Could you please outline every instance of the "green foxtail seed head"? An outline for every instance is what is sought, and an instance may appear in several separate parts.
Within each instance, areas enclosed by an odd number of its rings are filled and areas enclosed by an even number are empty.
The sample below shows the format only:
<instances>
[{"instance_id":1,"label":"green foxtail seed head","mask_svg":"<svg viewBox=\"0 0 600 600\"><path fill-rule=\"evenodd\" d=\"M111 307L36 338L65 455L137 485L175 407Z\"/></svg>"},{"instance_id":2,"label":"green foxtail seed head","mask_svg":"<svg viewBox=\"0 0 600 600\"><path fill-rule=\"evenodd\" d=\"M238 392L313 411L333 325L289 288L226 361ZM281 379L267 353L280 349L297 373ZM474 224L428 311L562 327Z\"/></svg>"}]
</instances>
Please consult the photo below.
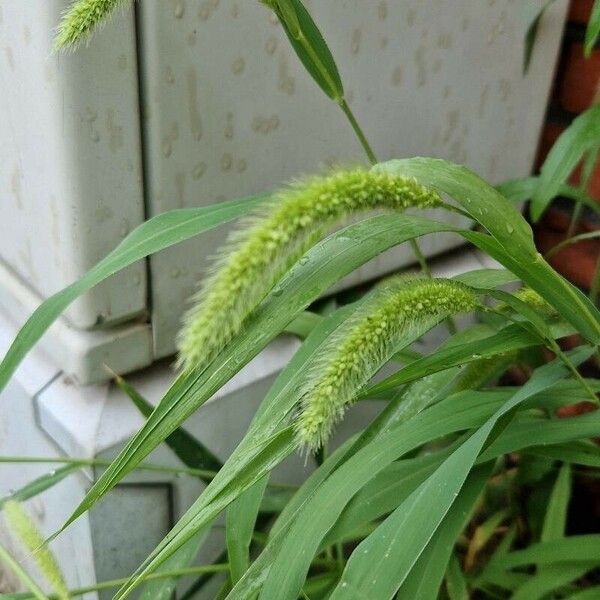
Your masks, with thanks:
<instances>
[{"instance_id":1,"label":"green foxtail seed head","mask_svg":"<svg viewBox=\"0 0 600 600\"><path fill-rule=\"evenodd\" d=\"M94 30L100 25L104 23L118 5L123 4L125 0L76 0L64 14L58 27L54 43L55 50L60 50L68 48L74 48L82 41L89 38Z\"/></svg>"},{"instance_id":2,"label":"green foxtail seed head","mask_svg":"<svg viewBox=\"0 0 600 600\"><path fill-rule=\"evenodd\" d=\"M60 570L54 556L44 544L44 539L28 515L23 509L20 503L14 500L8 500L4 505L3 510L7 523L24 546L32 555L42 573L60 600L69 600L70 596Z\"/></svg>"},{"instance_id":3,"label":"green foxtail seed head","mask_svg":"<svg viewBox=\"0 0 600 600\"><path fill-rule=\"evenodd\" d=\"M231 234L225 251L217 262L216 267L194 299L195 303L186 315L183 329L179 337L179 365L187 369L195 367L212 358L240 329L245 318L251 313L288 269L335 223L357 212L375 209L403 210L410 207L429 208L440 204L439 195L418 184L414 179L383 173L374 173L361 168L338 172L328 177L315 178L295 184L275 194L271 202L261 208L257 214L242 223L242 228Z\"/></svg>"},{"instance_id":4,"label":"green foxtail seed head","mask_svg":"<svg viewBox=\"0 0 600 600\"><path fill-rule=\"evenodd\" d=\"M546 318L557 315L556 311L539 293L532 289L527 287L523 287L513 294L514 296L527 304L532 308L534 308L542 317Z\"/></svg>"},{"instance_id":5,"label":"green foxtail seed head","mask_svg":"<svg viewBox=\"0 0 600 600\"><path fill-rule=\"evenodd\" d=\"M296 435L301 446L312 451L318 449L328 437L335 423L340 420L345 410L353 401L357 393L391 357L406 332L417 323L433 319L440 320L448 316L473 310L478 305L476 295L467 286L451 280L396 277L386 281L369 296L351 318L332 334L307 378L302 396L301 407L295 422Z\"/></svg>"}]
</instances>

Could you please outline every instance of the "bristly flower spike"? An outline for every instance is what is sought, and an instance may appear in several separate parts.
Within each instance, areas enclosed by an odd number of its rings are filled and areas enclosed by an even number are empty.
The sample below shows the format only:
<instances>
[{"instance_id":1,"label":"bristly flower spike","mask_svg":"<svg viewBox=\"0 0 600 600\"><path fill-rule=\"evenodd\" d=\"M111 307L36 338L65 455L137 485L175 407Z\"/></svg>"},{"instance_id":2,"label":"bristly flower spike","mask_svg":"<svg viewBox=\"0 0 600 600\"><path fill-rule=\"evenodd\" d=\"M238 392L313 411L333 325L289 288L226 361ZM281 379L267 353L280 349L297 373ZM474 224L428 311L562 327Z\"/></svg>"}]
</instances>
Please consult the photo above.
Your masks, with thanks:
<instances>
[{"instance_id":1,"label":"bristly flower spike","mask_svg":"<svg viewBox=\"0 0 600 600\"><path fill-rule=\"evenodd\" d=\"M392 356L404 335L416 324L432 318L439 320L460 313L472 311L478 304L477 296L469 287L451 280L396 277L385 282L367 298L353 316L331 336L308 376L303 391L300 409L295 421L296 436L300 446L309 451L315 451L327 440L334 426L341 418L360 390Z\"/></svg>"},{"instance_id":2,"label":"bristly flower spike","mask_svg":"<svg viewBox=\"0 0 600 600\"><path fill-rule=\"evenodd\" d=\"M65 12L57 29L57 33L54 42L54 49L58 51L69 48L74 48L83 41L89 38L95 29L106 22L108 18L119 5L123 4L127 0L76 0Z\"/></svg>"},{"instance_id":3,"label":"bristly flower spike","mask_svg":"<svg viewBox=\"0 0 600 600\"><path fill-rule=\"evenodd\" d=\"M3 511L8 524L23 545L32 555L42 573L52 588L59 600L70 600L70 595L60 570L54 556L44 543L44 539L19 502L9 499L4 505Z\"/></svg>"},{"instance_id":4,"label":"bristly flower spike","mask_svg":"<svg viewBox=\"0 0 600 600\"><path fill-rule=\"evenodd\" d=\"M216 263L214 272L206 278L203 287L194 299L195 304L186 315L184 327L179 337L179 365L189 370L211 359L240 329L244 320L263 299L288 269L332 226L347 217L358 212L376 209L400 211L410 207L429 208L440 204L439 195L418 184L414 179L382 172L378 173L357 168L338 172L328 177L314 178L297 183L275 194L272 200L255 215L241 224L241 228L231 235L222 256Z\"/></svg>"}]
</instances>

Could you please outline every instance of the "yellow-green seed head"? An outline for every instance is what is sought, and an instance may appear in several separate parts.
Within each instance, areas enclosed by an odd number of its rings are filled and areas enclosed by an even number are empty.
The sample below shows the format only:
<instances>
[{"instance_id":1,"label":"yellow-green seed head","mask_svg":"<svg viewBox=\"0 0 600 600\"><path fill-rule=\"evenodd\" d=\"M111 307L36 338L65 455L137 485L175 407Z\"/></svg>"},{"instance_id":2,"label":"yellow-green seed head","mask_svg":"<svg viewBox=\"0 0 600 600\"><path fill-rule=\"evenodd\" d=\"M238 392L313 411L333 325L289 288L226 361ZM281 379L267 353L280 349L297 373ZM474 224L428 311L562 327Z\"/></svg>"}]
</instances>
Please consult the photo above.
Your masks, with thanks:
<instances>
[{"instance_id":1,"label":"yellow-green seed head","mask_svg":"<svg viewBox=\"0 0 600 600\"><path fill-rule=\"evenodd\" d=\"M517 298L529 305L530 307L535 309L541 316L546 318L557 314L555 309L536 291L527 287L523 287L514 294Z\"/></svg>"},{"instance_id":2,"label":"yellow-green seed head","mask_svg":"<svg viewBox=\"0 0 600 600\"><path fill-rule=\"evenodd\" d=\"M328 177L315 178L295 184L275 194L272 201L258 213L244 223L242 228L231 235L225 252L195 298L195 303L185 317L185 323L179 338L179 365L187 369L193 368L212 358L240 329L244 320L258 305L287 270L333 225L355 213L374 209L403 210L410 207L429 208L441 203L438 194L423 187L413 179L385 173L374 173L361 168L338 172Z\"/></svg>"},{"instance_id":3,"label":"yellow-green seed head","mask_svg":"<svg viewBox=\"0 0 600 600\"><path fill-rule=\"evenodd\" d=\"M61 600L69 600L70 596L62 575L54 556L44 544L44 539L30 518L19 503L14 500L8 500L4 505L4 513L7 523L23 545L33 556L40 570L50 585L57 597Z\"/></svg>"},{"instance_id":4,"label":"yellow-green seed head","mask_svg":"<svg viewBox=\"0 0 600 600\"><path fill-rule=\"evenodd\" d=\"M83 41L89 38L95 29L106 21L119 4L123 4L126 0L76 0L64 14L58 27L54 43L55 50L60 50L68 48L73 48Z\"/></svg>"},{"instance_id":5,"label":"yellow-green seed head","mask_svg":"<svg viewBox=\"0 0 600 600\"><path fill-rule=\"evenodd\" d=\"M353 401L357 393L390 358L397 349L398 343L410 328L421 322L432 319L439 320L452 315L473 310L477 305L477 296L467 287L453 280L395 277L386 281L367 298L353 316L333 334L322 351L322 357L316 364L306 381L301 407L295 422L296 435L300 445L311 451L318 449L328 438L333 427Z\"/></svg>"}]
</instances>

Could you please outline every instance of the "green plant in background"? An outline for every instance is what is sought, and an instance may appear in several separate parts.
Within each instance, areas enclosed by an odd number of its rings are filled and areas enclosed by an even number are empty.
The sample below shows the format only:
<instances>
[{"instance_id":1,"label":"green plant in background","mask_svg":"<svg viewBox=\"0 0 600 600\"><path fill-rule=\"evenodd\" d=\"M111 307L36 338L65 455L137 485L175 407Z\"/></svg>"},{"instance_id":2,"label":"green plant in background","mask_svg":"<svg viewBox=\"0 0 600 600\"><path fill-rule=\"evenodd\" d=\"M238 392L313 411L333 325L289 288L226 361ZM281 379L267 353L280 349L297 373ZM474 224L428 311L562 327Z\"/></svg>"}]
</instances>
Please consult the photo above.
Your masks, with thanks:
<instances>
[{"instance_id":1,"label":"green plant in background","mask_svg":"<svg viewBox=\"0 0 600 600\"><path fill-rule=\"evenodd\" d=\"M124 598L144 583L144 598L169 597L180 576L200 575L183 597L192 598L214 574L227 573L219 598L242 599L466 598L473 592L484 598L595 598L599 596L600 534L566 535L567 511L576 470L600 467L600 448L589 440L600 433L600 410L566 420L554 418L556 408L586 400L596 406L600 380L583 377L576 368L596 353L600 338L600 313L593 302L554 271L536 250L530 227L514 207L514 200L532 199L532 215L537 218L556 194L566 192L579 203L588 203L584 186L576 191L564 182L582 156L595 161L600 117L597 105L580 117L559 141L538 177L507 183L496 190L466 168L442 160L422 158L394 160L303 182L272 196L237 200L206 208L172 211L145 222L83 278L43 303L21 330L0 366L0 386L4 386L21 359L70 302L105 278L141 258L240 216L243 220L189 314L180 340L182 372L154 410L122 377L116 381L148 420L98 479L62 529L82 515L134 469L171 469L142 462L157 445L166 442L186 466L179 471L208 482L208 486L132 577L72 593L120 586L114 598ZM304 343L270 388L240 444L223 464L181 427L186 419L285 328L304 333ZM323 316L305 311L330 286L381 252L406 241L414 245L426 276L429 272L415 239L440 232L453 232L499 261L507 269L471 271L452 279L396 277L384 281L364 297ZM345 100L339 71L322 35L300 0L267 0L298 56L319 87L344 111L371 164L376 162L374 152ZM56 44L60 47L78 42L119 3L79 0L66 15ZM326 444L332 429L352 403L367 399L380 400L384 408L373 421L329 455ZM323 449L313 474L297 489L269 482L271 471L294 451ZM423 357L410 347L428 331L454 314L476 312L481 322L455 331L432 353ZM224 511L227 553L213 565L190 567L207 532ZM73 461L54 473L29 483L1 505L33 497L91 461ZM412 206L444 208L468 216L479 228L478 232L402 212ZM497 387L497 379L512 364L528 377L521 387ZM383 207L386 215L369 215L327 236L327 231L347 215ZM555 340L576 332L582 340L578 348L565 354ZM498 288L519 280L528 287L511 295ZM595 40L600 19L597 1L588 33ZM376 383L371 380L385 366L396 370ZM17 574L20 568L0 548L0 555ZM7 595L11 598L41 597L34 583L29 595ZM545 365L541 353L550 349L557 358Z\"/></svg>"}]
</instances>

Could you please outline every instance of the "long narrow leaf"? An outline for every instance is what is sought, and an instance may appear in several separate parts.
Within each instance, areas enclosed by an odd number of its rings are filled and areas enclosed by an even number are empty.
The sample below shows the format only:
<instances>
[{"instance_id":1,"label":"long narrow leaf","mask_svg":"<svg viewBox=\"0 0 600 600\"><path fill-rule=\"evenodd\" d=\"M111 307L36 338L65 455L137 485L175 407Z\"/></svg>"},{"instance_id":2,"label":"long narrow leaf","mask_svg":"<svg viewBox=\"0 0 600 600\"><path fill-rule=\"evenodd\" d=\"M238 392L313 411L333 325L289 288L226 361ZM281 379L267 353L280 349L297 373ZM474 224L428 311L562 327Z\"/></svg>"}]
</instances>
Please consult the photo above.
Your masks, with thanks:
<instances>
[{"instance_id":1,"label":"long narrow leaf","mask_svg":"<svg viewBox=\"0 0 600 600\"><path fill-rule=\"evenodd\" d=\"M164 440L178 458L187 466L191 468L219 471L222 466L221 461L202 443L183 428L179 427ZM147 418L153 412L154 408L141 394L122 377L117 376L115 380L120 389L128 396L143 416ZM207 482L212 478L202 478Z\"/></svg>"},{"instance_id":2,"label":"long narrow leaf","mask_svg":"<svg viewBox=\"0 0 600 600\"><path fill-rule=\"evenodd\" d=\"M561 186L568 178L583 157L585 153L597 146L600 141L600 104L596 104L577 117L561 135L551 149L542 167L539 180L538 187L531 200L531 213L533 220L537 221L550 202L557 194Z\"/></svg>"},{"instance_id":3,"label":"long narrow leaf","mask_svg":"<svg viewBox=\"0 0 600 600\"><path fill-rule=\"evenodd\" d=\"M294 50L309 74L327 96L336 101L340 100L344 94L342 82L336 65L332 55L323 37L314 21L300 0L265 0L263 1L275 11Z\"/></svg>"},{"instance_id":4,"label":"long narrow leaf","mask_svg":"<svg viewBox=\"0 0 600 600\"><path fill-rule=\"evenodd\" d=\"M376 597L391 598L402 584L454 501L479 453L489 438L495 435L498 427L506 422L506 418L525 400L549 387L568 373L561 363L555 361L536 371L530 380L468 440L445 461L440 468L389 516L380 526L357 547L347 564L340 582L331 596L331 600L337 600L344 597L344 589L352 590L356 596L371 594ZM580 362L591 352L582 350L575 355L575 360Z\"/></svg>"},{"instance_id":5,"label":"long narrow leaf","mask_svg":"<svg viewBox=\"0 0 600 600\"><path fill-rule=\"evenodd\" d=\"M250 197L201 208L181 209L172 211L155 216L129 233L115 249L86 273L83 277L46 300L37 308L19 332L0 364L0 391L3 389L23 358L49 327L75 299L105 279L143 258L154 253L239 217L257 207L267 197Z\"/></svg>"},{"instance_id":6,"label":"long narrow leaf","mask_svg":"<svg viewBox=\"0 0 600 600\"><path fill-rule=\"evenodd\" d=\"M79 464L68 464L38 477L21 488L0 499L0 510L8 500L15 500L22 502L34 497L52 487L74 472L78 471L83 466Z\"/></svg>"},{"instance_id":7,"label":"long narrow leaf","mask_svg":"<svg viewBox=\"0 0 600 600\"><path fill-rule=\"evenodd\" d=\"M589 59L600 34L600 0L595 0L587 26L585 36L584 49L585 57Z\"/></svg>"},{"instance_id":8,"label":"long narrow leaf","mask_svg":"<svg viewBox=\"0 0 600 600\"><path fill-rule=\"evenodd\" d=\"M398 593L400 598L436 598L449 562L456 539L466 524L490 474L490 465L482 465L474 469L467 479L459 495L440 526L412 569ZM468 600L466 584L458 563L455 559L447 568L451 575L448 578L448 586L452 600Z\"/></svg>"},{"instance_id":9,"label":"long narrow leaf","mask_svg":"<svg viewBox=\"0 0 600 600\"><path fill-rule=\"evenodd\" d=\"M440 159L414 158L381 163L375 167L389 172L413 176L420 182L452 197L477 222L489 231L493 239L474 232L464 236L498 260L507 268L540 294L570 323L591 342L600 344L600 314L595 306L578 290L552 269L535 248L531 228L522 216L509 201L474 173L466 168ZM583 143L582 138L589 147L600 140L600 104L578 117L570 129L573 130L559 152L561 162L568 153L576 154L572 146L579 148ZM546 189L550 184L545 179L553 172L551 181L555 181L556 173L549 168L553 163L550 155L545 163L550 165L540 179L540 187ZM558 184L563 183L571 168L564 177L558 180Z\"/></svg>"},{"instance_id":10,"label":"long narrow leaf","mask_svg":"<svg viewBox=\"0 0 600 600\"><path fill-rule=\"evenodd\" d=\"M249 566L249 549L258 513L268 479L268 477L264 477L255 484L228 506L226 514L226 539L230 569L231 584L235 584L243 575Z\"/></svg>"}]
</instances>

